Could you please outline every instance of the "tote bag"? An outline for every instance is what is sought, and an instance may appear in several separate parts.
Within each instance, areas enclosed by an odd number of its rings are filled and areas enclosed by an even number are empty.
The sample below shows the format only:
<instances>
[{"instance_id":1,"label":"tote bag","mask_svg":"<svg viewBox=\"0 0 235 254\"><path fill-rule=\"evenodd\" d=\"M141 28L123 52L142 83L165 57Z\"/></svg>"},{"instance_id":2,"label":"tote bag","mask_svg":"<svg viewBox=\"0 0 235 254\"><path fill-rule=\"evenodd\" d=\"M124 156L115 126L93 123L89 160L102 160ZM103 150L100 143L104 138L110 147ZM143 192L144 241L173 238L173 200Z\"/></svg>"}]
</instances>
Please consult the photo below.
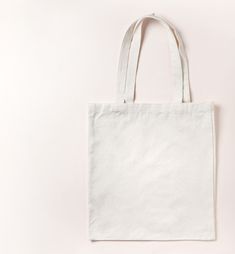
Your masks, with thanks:
<instances>
[{"instance_id":1,"label":"tote bag","mask_svg":"<svg viewBox=\"0 0 235 254\"><path fill-rule=\"evenodd\" d=\"M214 112L212 103L191 103L190 98L187 61L182 41L178 33L172 25L161 17L149 15L138 20L131 25L124 38L121 50L118 75L117 102L108 104L89 104L89 235L91 240L215 240L214 191L215 152L214 145ZM142 35L137 28L147 19L153 19L162 24L168 34L172 65L174 69L175 88L175 95L172 103L150 104L135 103L135 83Z\"/></svg>"}]
</instances>

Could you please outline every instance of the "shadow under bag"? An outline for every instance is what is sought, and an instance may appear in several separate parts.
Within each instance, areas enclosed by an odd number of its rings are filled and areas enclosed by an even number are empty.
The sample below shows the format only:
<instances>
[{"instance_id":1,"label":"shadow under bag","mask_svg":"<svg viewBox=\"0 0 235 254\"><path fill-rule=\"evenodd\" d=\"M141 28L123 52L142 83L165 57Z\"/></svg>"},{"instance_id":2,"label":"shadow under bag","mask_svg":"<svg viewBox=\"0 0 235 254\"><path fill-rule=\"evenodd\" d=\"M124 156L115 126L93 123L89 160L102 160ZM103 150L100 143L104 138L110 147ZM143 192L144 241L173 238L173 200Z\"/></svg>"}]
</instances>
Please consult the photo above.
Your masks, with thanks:
<instances>
[{"instance_id":1,"label":"shadow under bag","mask_svg":"<svg viewBox=\"0 0 235 254\"><path fill-rule=\"evenodd\" d=\"M192 103L190 98L188 68L187 60L182 40L174 27L161 17L153 15L148 15L134 22L127 31L122 44L118 74L117 103L108 103L89 104L89 235L91 240L215 240L215 206L214 195L215 159L214 107L212 103ZM142 34L139 28L146 19L152 19L158 21L167 30L175 82L175 95L172 103L150 104L135 103L135 85Z\"/></svg>"}]
</instances>

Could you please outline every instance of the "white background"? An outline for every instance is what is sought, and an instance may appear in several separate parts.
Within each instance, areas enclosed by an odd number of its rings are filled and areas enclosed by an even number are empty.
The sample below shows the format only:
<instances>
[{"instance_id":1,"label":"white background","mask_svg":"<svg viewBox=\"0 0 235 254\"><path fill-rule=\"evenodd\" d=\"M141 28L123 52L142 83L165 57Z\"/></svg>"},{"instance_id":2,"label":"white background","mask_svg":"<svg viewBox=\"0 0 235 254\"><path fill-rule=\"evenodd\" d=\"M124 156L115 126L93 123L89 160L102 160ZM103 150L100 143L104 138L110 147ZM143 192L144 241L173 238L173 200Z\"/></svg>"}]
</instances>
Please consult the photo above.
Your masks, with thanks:
<instances>
[{"instance_id":1,"label":"white background","mask_svg":"<svg viewBox=\"0 0 235 254\"><path fill-rule=\"evenodd\" d=\"M231 0L178 0L100 0L96 1L84 0L19 0L5 1L1 0L0 5L0 254L72 254L76 253L89 254L107 253L140 254L148 253L177 254L199 253L214 254L221 253L232 254L235 250L235 164L234 159L235 137L235 3ZM122 38L129 24L139 17L153 12L162 15L171 21L181 32L186 45L190 66L191 87L194 101L213 101L216 105L216 118L218 170L217 223L217 242L92 242L88 241L87 185L87 102L115 102L117 64ZM166 35L160 26L151 22L148 26L141 56L137 86L137 100L150 102L169 101L173 92Z\"/></svg>"}]
</instances>

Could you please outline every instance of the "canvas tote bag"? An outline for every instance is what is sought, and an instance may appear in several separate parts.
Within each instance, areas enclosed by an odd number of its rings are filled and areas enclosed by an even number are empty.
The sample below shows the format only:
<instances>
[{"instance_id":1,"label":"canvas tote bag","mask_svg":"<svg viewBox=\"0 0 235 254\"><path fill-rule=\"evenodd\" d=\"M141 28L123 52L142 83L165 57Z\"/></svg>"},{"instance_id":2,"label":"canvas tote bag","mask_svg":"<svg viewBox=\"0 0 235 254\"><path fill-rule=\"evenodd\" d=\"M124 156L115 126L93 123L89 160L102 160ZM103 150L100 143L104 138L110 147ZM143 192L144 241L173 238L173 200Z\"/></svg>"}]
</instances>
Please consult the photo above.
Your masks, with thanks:
<instances>
[{"instance_id":1,"label":"canvas tote bag","mask_svg":"<svg viewBox=\"0 0 235 254\"><path fill-rule=\"evenodd\" d=\"M89 234L91 240L215 240L214 195L214 173L215 169L213 103L192 103L190 99L187 61L181 38L175 28L162 18L154 15L148 15L138 20L131 25L124 38L121 50L118 77L117 102L108 104L89 104ZM174 70L175 88L175 96L172 103L152 104L135 103L134 99L136 75L140 48L141 34L137 28L147 19L154 19L164 26L168 34L172 64Z\"/></svg>"}]
</instances>

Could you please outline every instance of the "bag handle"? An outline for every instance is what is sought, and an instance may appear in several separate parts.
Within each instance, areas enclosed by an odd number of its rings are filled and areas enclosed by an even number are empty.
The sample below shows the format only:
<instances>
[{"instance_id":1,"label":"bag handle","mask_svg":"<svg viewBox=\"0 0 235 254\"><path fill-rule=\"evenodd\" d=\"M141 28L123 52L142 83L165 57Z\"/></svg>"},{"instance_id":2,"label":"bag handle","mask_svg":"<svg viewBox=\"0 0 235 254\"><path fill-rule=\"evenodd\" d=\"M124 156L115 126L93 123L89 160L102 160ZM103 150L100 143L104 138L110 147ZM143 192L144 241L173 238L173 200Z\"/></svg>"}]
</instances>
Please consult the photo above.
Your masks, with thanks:
<instances>
[{"instance_id":1,"label":"bag handle","mask_svg":"<svg viewBox=\"0 0 235 254\"><path fill-rule=\"evenodd\" d=\"M147 15L134 22L129 28L126 33L123 40L120 57L118 71L118 80L117 101L120 103L126 103L134 102L134 100L136 77L138 66L139 57L142 35L141 28L139 34L137 28L147 19L152 19L157 21L161 23L166 29L168 33L169 41L169 45L174 78L175 80L176 90L174 100L176 102L190 102L189 75L188 67L188 63L183 43L181 37L177 31L169 22L165 20L161 17L150 14L152 15ZM134 33L137 33L137 39L133 41Z\"/></svg>"}]
</instances>

